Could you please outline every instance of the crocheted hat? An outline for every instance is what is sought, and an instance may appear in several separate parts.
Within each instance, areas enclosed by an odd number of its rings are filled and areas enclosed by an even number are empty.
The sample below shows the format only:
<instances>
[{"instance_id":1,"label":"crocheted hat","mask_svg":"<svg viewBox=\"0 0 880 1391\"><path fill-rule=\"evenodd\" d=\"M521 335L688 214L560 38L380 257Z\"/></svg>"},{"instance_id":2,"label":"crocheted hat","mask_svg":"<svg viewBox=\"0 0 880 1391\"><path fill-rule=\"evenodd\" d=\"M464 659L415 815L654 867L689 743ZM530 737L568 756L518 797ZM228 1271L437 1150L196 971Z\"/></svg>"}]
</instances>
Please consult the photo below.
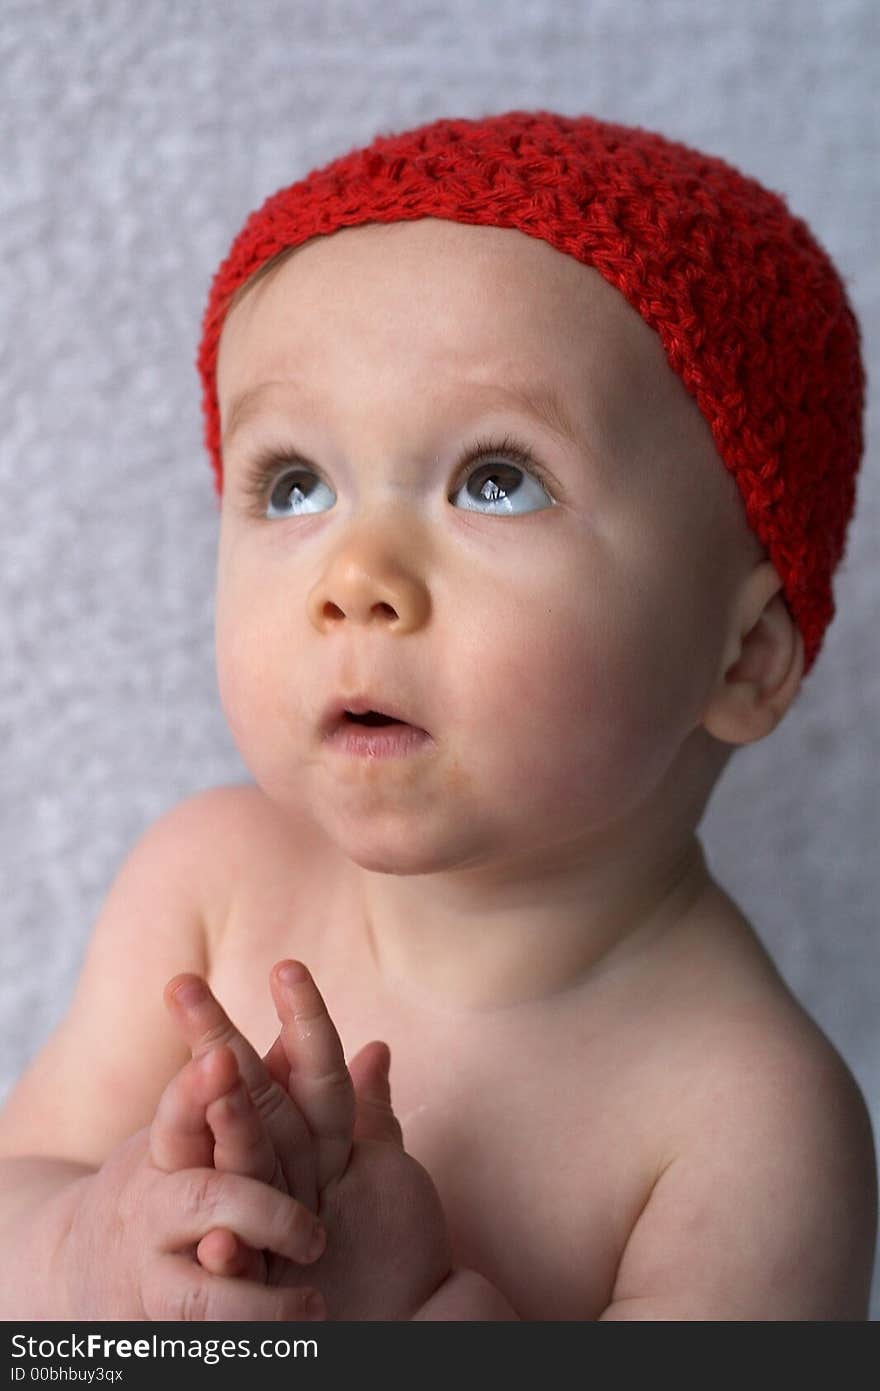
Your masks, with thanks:
<instances>
[{"instance_id":1,"label":"crocheted hat","mask_svg":"<svg viewBox=\"0 0 880 1391\"><path fill-rule=\"evenodd\" d=\"M862 447L863 373L858 325L835 267L803 221L791 215L783 199L722 161L642 129L543 111L515 111L478 119L441 119L402 133L380 136L273 194L248 218L211 282L197 362L202 382L206 441L220 492L222 465L215 373L219 336L230 301L238 288L270 258L315 236L362 224L432 218L518 229L593 267L617 289L659 335L670 363L710 426L720 458L737 481L750 525L778 570L789 609L804 638L806 671L813 664L834 609L831 578L844 550Z\"/></svg>"}]
</instances>

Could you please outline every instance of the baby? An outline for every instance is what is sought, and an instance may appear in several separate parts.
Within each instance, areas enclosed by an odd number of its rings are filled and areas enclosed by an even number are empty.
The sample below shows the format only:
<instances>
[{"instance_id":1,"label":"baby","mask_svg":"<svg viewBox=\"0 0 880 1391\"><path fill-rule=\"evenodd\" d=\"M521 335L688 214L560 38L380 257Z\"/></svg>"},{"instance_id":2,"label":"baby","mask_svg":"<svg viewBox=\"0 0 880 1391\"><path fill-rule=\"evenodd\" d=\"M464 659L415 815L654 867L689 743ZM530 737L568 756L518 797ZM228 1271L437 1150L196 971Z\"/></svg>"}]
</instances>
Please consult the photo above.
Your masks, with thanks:
<instances>
[{"instance_id":1,"label":"baby","mask_svg":"<svg viewBox=\"0 0 880 1391\"><path fill-rule=\"evenodd\" d=\"M247 222L213 281L200 350L207 442L222 499L215 640L222 707L255 784L198 794L163 817L135 847L105 902L69 1014L16 1087L0 1119L0 1217L10 1281L0 1311L6 1319L864 1319L877 1223L874 1149L863 1099L842 1060L785 987L750 925L708 872L696 830L730 753L769 734L791 707L833 612L830 581L843 549L861 446L862 375L856 324L834 267L784 202L723 163L641 130L541 111L437 122L352 152L270 198Z\"/></svg>"}]
</instances>

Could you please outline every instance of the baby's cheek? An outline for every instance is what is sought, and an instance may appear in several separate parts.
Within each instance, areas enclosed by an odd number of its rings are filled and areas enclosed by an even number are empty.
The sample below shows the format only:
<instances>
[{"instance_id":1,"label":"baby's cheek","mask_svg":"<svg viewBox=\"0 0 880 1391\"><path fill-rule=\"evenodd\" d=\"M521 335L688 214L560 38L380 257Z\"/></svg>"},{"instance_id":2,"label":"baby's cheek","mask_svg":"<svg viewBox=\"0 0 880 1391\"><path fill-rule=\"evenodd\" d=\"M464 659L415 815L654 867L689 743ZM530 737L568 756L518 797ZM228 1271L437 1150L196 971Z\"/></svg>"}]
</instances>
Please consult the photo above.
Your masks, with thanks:
<instances>
[{"instance_id":1,"label":"baby's cheek","mask_svg":"<svg viewBox=\"0 0 880 1391\"><path fill-rule=\"evenodd\" d=\"M592 612L586 604L556 614L520 633L521 640L505 654L501 674L510 694L506 709L492 712L495 723L505 715L510 749L515 755L509 771L521 797L525 789L531 804L541 803L546 816L580 817L586 824L598 824L632 807L660 777L677 750L680 731L674 719L675 703L666 709L661 689L662 661L654 644L635 640L623 606Z\"/></svg>"},{"instance_id":2,"label":"baby's cheek","mask_svg":"<svg viewBox=\"0 0 880 1391\"><path fill-rule=\"evenodd\" d=\"M216 665L219 695L228 726L243 757L253 772L252 760L259 755L261 747L270 737L278 719L272 714L273 684L270 635L248 623L236 623L232 615L225 616L218 614L216 637Z\"/></svg>"}]
</instances>

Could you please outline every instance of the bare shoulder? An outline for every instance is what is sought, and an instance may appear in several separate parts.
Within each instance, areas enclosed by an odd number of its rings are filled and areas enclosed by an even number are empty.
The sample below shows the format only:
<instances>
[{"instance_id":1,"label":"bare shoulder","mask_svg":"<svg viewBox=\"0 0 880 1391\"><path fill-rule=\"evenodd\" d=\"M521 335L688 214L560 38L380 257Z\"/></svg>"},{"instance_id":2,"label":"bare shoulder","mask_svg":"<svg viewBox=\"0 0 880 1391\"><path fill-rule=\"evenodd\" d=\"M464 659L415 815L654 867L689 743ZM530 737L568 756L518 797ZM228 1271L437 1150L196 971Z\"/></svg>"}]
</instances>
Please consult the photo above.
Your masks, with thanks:
<instances>
[{"instance_id":1,"label":"bare shoulder","mask_svg":"<svg viewBox=\"0 0 880 1391\"><path fill-rule=\"evenodd\" d=\"M876 1162L870 1119L858 1085L837 1050L795 1000L755 946L736 927L729 956L719 949L715 972L703 968L697 978L706 1000L703 1009L693 999L660 1055L665 1077L657 1131L664 1138L652 1189L631 1232L618 1269L612 1301L604 1319L858 1320L866 1318L877 1224Z\"/></svg>"},{"instance_id":2,"label":"bare shoulder","mask_svg":"<svg viewBox=\"0 0 880 1391\"><path fill-rule=\"evenodd\" d=\"M185 894L197 903L205 934L206 969L210 971L212 953L224 934L231 902L239 886L289 858L291 842L304 846L311 832L304 819L293 831L266 796L254 785L223 785L194 795L179 804L149 830L142 845L143 852L162 860Z\"/></svg>"},{"instance_id":3,"label":"bare shoulder","mask_svg":"<svg viewBox=\"0 0 880 1391\"><path fill-rule=\"evenodd\" d=\"M92 932L68 1013L10 1094L0 1116L0 1153L52 1154L97 1164L117 1142L149 1122L164 1085L188 1056L174 1032L163 1001L163 986L179 971L209 972L212 933L223 923L224 903L238 848L259 810L251 789L230 787L201 792L184 800L156 820L133 846L113 881Z\"/></svg>"}]
</instances>

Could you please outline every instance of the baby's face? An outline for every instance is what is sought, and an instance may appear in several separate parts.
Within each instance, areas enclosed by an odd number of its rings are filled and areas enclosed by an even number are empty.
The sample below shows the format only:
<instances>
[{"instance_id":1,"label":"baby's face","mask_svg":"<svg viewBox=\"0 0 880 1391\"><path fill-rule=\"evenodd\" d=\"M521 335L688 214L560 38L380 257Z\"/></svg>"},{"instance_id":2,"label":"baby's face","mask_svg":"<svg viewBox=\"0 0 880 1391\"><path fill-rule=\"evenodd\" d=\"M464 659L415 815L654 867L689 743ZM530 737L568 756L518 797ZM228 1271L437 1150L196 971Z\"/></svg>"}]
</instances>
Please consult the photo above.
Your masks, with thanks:
<instances>
[{"instance_id":1,"label":"baby's face","mask_svg":"<svg viewBox=\"0 0 880 1391\"><path fill-rule=\"evenodd\" d=\"M634 812L658 787L699 727L707 696L718 678L733 595L756 555L733 482L715 455L708 427L667 363L657 336L599 274L524 233L430 220L355 228L310 242L238 304L223 330L218 371L225 476L218 572L217 651L221 698L235 739L256 780L279 805L312 816L353 860L367 868L413 874L580 846ZM434 741L407 759L345 757L323 740L319 723L328 701L362 691L400 711ZM499 447L484 459L466 460L483 439ZM529 453L531 464L500 446L507 436ZM269 451L276 461L255 480L255 464Z\"/></svg>"}]
</instances>

